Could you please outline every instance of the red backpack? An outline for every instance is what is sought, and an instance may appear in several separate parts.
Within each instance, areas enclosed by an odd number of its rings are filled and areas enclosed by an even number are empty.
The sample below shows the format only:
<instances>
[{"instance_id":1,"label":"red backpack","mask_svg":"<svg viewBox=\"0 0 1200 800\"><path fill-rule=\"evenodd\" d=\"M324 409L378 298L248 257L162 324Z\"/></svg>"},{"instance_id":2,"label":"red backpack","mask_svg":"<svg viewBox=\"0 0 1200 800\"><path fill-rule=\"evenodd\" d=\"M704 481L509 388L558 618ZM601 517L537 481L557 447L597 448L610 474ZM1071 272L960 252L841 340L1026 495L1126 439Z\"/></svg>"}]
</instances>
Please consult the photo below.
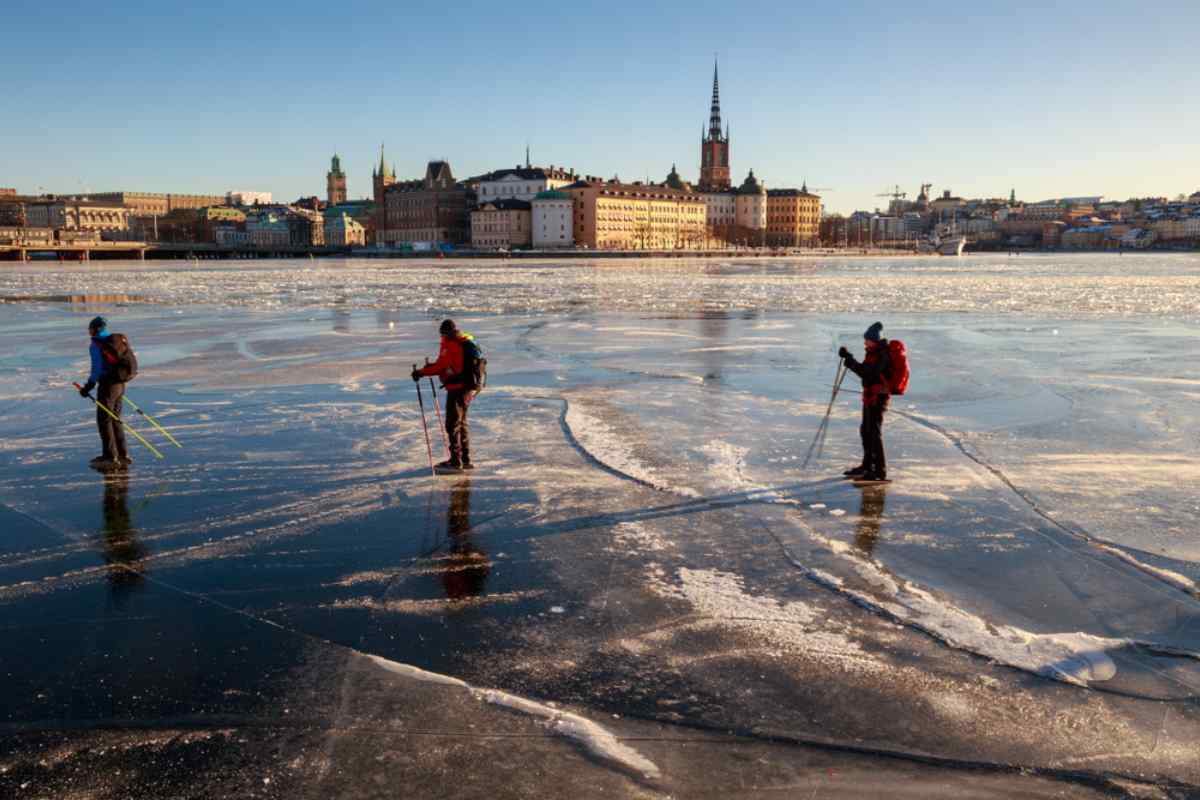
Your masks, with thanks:
<instances>
[{"instance_id":1,"label":"red backpack","mask_svg":"<svg viewBox=\"0 0 1200 800\"><path fill-rule=\"evenodd\" d=\"M908 387L910 373L905 344L901 341L893 339L888 341L888 351L891 364L885 379L892 395L903 395Z\"/></svg>"}]
</instances>

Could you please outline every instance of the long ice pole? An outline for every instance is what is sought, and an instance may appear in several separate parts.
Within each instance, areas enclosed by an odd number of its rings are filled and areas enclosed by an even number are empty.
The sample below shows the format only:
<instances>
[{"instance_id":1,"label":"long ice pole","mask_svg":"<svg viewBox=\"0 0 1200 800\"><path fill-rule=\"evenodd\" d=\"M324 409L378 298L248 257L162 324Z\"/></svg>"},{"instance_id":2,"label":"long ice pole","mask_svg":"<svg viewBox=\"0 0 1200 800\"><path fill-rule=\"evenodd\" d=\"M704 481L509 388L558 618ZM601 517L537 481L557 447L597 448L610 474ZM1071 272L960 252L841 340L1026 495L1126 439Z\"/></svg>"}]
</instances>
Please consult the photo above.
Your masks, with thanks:
<instances>
[{"instance_id":1,"label":"long ice pole","mask_svg":"<svg viewBox=\"0 0 1200 800\"><path fill-rule=\"evenodd\" d=\"M431 395L432 401L438 421L439 428L447 457L450 458L450 451L448 438L448 434L444 425L437 397L436 386L431 375L429 378L431 389ZM428 357L426 361L428 366Z\"/></svg>"},{"instance_id":2,"label":"long ice pole","mask_svg":"<svg viewBox=\"0 0 1200 800\"><path fill-rule=\"evenodd\" d=\"M430 465L432 475L436 476L437 474L433 459L432 452L431 442L428 430L420 383L418 379L415 383L420 409ZM415 362L413 368L414 373L417 368Z\"/></svg>"},{"instance_id":3,"label":"long ice pole","mask_svg":"<svg viewBox=\"0 0 1200 800\"><path fill-rule=\"evenodd\" d=\"M151 416L143 411L127 394L123 397L133 407L135 411L145 419L177 447L182 448L182 446L172 435Z\"/></svg>"},{"instance_id":4,"label":"long ice pole","mask_svg":"<svg viewBox=\"0 0 1200 800\"><path fill-rule=\"evenodd\" d=\"M136 431L102 403L95 399L91 394L84 395L106 413L114 420L121 425L148 448L159 460L165 458L159 451ZM81 392L83 387L77 383L72 384Z\"/></svg>"}]
</instances>

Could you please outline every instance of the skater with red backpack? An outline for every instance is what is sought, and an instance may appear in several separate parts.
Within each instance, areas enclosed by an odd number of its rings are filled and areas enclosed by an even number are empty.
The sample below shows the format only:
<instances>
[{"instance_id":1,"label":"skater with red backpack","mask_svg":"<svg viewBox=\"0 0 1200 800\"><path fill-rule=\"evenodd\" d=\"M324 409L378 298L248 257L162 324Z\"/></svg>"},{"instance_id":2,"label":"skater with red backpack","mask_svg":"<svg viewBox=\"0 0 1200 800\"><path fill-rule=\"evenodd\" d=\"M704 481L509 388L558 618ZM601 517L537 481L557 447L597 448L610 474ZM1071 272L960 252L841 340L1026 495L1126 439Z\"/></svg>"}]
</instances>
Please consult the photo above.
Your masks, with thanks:
<instances>
[{"instance_id":1,"label":"skater with red backpack","mask_svg":"<svg viewBox=\"0 0 1200 800\"><path fill-rule=\"evenodd\" d=\"M445 390L445 428L450 459L434 466L434 472L455 473L474 469L470 454L470 441L467 420L468 409L472 400L486 385L487 360L473 336L460 331L453 320L447 319L440 324L440 351L436 361L421 368L414 366L411 377L418 386L422 377L440 377Z\"/></svg>"},{"instance_id":2,"label":"skater with red backpack","mask_svg":"<svg viewBox=\"0 0 1200 800\"><path fill-rule=\"evenodd\" d=\"M883 419L892 395L902 395L906 391L909 375L905 345L897 340L889 341L881 337L882 322L874 322L864 334L865 356L861 363L844 347L839 348L838 356L843 359L846 368L861 378L863 387L862 395L863 411L860 431L863 448L863 460L861 464L845 472L845 476L861 483L888 483L886 460L882 437Z\"/></svg>"}]
</instances>

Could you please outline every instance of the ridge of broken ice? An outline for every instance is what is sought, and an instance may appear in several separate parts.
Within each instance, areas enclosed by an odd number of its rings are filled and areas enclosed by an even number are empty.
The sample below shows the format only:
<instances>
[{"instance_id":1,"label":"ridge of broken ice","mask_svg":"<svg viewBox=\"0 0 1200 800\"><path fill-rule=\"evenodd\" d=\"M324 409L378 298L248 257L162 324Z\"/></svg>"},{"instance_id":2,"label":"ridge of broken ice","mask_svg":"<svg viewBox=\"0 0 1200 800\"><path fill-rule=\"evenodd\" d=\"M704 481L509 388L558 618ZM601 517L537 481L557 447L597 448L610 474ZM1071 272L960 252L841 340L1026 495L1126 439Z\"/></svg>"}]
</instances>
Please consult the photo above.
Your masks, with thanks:
<instances>
[{"instance_id":1,"label":"ridge of broken ice","mask_svg":"<svg viewBox=\"0 0 1200 800\"><path fill-rule=\"evenodd\" d=\"M477 688L459 679L374 655L363 653L365 657L386 671L414 680L462 689L478 700L543 720L547 730L573 741L598 760L610 763L648 779L656 779L662 776L659 767L636 750L624 744L608 729L580 715L500 690Z\"/></svg>"}]
</instances>

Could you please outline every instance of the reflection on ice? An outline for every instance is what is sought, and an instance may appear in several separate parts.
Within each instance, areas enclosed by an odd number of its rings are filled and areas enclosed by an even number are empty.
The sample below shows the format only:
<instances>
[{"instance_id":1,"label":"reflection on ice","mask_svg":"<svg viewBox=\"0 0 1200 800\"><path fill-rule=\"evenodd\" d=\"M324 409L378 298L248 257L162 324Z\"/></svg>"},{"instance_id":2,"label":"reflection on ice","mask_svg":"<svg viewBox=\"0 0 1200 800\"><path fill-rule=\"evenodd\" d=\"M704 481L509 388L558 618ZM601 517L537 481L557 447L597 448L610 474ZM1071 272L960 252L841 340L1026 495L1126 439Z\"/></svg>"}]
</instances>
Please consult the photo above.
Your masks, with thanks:
<instances>
[{"instance_id":1,"label":"reflection on ice","mask_svg":"<svg viewBox=\"0 0 1200 800\"><path fill-rule=\"evenodd\" d=\"M0 317L6 412L0 420L0 497L7 534L0 550L0 600L43 663L66 663L38 628L43 608L67 620L107 599L215 598L248 625L263 621L371 653L376 666L535 717L597 758L638 776L658 774L652 754L549 704L551 698L749 732L772 713L798 728L850 717L831 737L856 743L888 723L816 707L863 695L910 708L914 673L931 709L967 726L989 714L981 672L1043 720L1100 705L1113 742L1135 729L1139 744L1161 737L1135 702L1200 697L1200 537L1196 536L1197 386L1178 369L1199 357L1200 259L1151 256L1114 265L1099 258L886 262L464 264L451 270L423 262L353 262L334 270L307 266L301 283L285 262L187 267L100 265L44 273L18 266L0 273L0 295L44 296L117 284L153 301L120 309L114 323L131 332L144 359L136 395L188 443L163 465L145 463L99 492L85 463L94 435L77 398L58 390L86 367L77 309L13 302ZM492 382L475 407L480 468L468 478L430 477L408 365L426 352L439 315L460 309L489 352ZM839 476L858 460L857 396L838 396L822 453L803 463L827 404L838 345L852 345L876 317L908 343L914 384L884 425L893 485L860 489ZM1062 736L1058 753L1110 763L1109 751L1077 752L1077 737ZM888 747L925 732L903 720L881 735ZM1128 770L1158 769L1161 752L1139 746ZM197 651L221 652L221 626L204 626ZM829 682L819 701L800 691L812 674ZM956 744L941 730L921 741L929 753ZM32 686L42 677L23 672L13 685ZM53 719L51 701L27 713Z\"/></svg>"}]
</instances>

